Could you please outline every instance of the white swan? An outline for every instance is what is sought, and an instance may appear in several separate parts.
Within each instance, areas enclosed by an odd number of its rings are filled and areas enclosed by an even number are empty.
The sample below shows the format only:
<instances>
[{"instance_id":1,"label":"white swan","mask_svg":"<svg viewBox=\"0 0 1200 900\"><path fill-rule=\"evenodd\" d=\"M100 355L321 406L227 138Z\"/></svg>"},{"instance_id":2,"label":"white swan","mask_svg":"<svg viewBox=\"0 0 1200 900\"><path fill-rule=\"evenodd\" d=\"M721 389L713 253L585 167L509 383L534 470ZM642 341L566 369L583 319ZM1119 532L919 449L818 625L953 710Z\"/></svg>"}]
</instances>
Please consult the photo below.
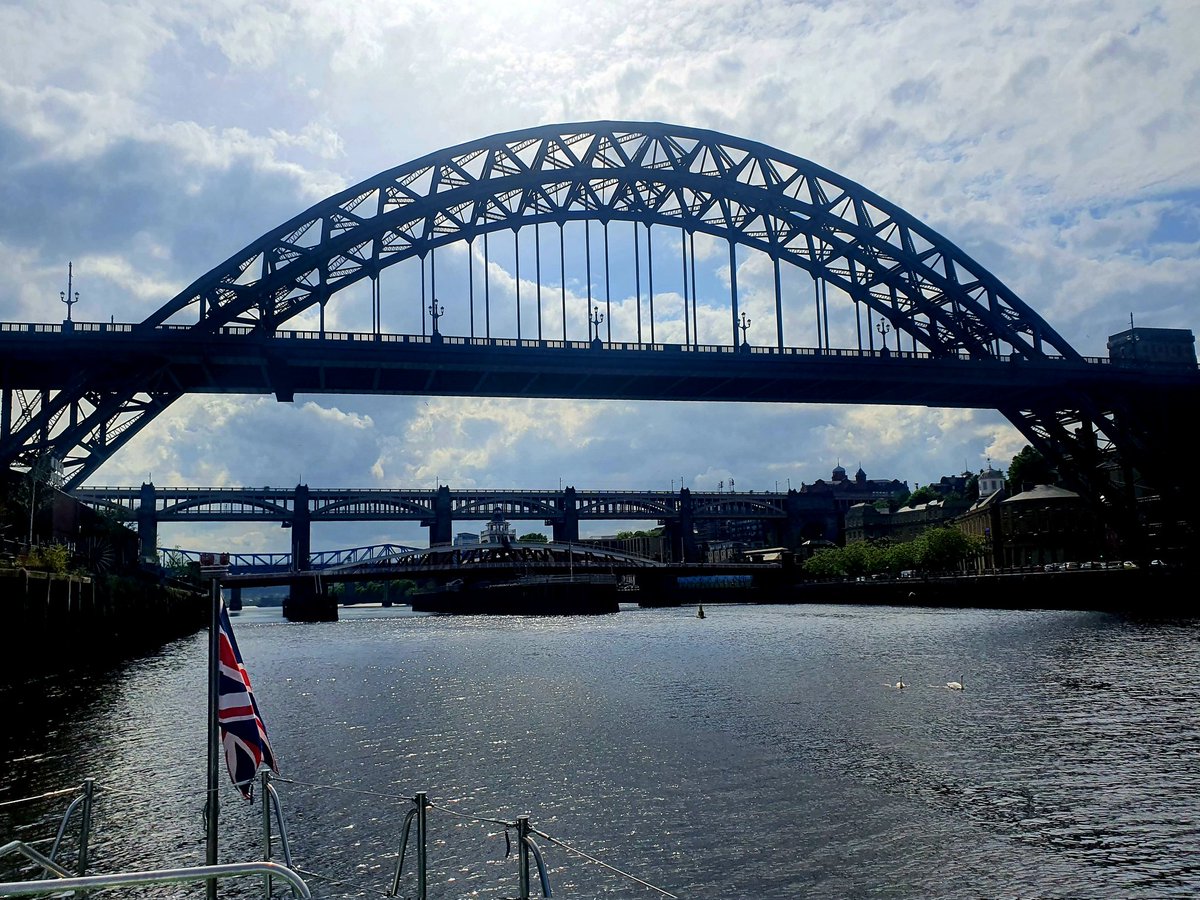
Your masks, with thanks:
<instances>
[{"instance_id":1,"label":"white swan","mask_svg":"<svg viewBox=\"0 0 1200 900\"><path fill-rule=\"evenodd\" d=\"M950 681L945 684L946 689L951 690L956 690L960 691L965 689L962 680L958 681ZM960 680L966 677L964 676L960 676Z\"/></svg>"},{"instance_id":2,"label":"white swan","mask_svg":"<svg viewBox=\"0 0 1200 900\"><path fill-rule=\"evenodd\" d=\"M895 683L887 682L889 683L883 683L883 686L893 689L904 689L908 687L908 684L902 681L899 681Z\"/></svg>"}]
</instances>

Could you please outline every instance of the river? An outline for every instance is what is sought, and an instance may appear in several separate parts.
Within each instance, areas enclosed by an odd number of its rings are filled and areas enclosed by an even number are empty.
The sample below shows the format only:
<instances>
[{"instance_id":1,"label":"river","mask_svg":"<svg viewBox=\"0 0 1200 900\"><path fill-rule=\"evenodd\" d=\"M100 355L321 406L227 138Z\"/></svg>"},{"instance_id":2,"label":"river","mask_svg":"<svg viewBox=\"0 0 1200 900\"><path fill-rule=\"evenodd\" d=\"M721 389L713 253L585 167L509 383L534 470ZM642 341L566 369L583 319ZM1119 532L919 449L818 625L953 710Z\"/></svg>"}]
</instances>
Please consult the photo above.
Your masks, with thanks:
<instances>
[{"instance_id":1,"label":"river","mask_svg":"<svg viewBox=\"0 0 1200 900\"><path fill-rule=\"evenodd\" d=\"M430 897L515 897L516 860L505 856L504 829L488 821L529 813L534 828L683 898L920 897L1162 897L1200 894L1200 620L1153 621L1107 613L818 606L716 606L701 621L691 609L637 609L597 618L449 618L376 608L343 609L340 623L287 625L276 610L248 609L232 620L282 769L280 788L296 858L319 896L376 897L389 886L407 797L424 789L430 796ZM91 775L101 787L93 841L94 871L201 863L206 636L200 634L118 667L7 693L0 801L69 785ZM556 897L654 897L662 895L540 839ZM221 861L253 858L259 837L258 804L247 805L224 783ZM8 811L0 824L23 838L46 826ZM407 862L401 895L414 897L413 866ZM249 895L257 881L221 893Z\"/></svg>"}]
</instances>

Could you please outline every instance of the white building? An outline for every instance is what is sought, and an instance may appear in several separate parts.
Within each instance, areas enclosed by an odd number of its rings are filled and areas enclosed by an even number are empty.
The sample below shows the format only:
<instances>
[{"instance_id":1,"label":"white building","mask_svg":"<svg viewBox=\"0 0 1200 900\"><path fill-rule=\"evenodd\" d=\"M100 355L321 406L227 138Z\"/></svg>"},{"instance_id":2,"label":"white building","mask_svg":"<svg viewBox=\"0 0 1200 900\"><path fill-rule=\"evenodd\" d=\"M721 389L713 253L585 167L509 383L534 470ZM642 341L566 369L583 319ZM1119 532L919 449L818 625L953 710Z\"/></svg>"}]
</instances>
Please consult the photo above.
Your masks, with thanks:
<instances>
[{"instance_id":1,"label":"white building","mask_svg":"<svg viewBox=\"0 0 1200 900\"><path fill-rule=\"evenodd\" d=\"M1004 488L1005 482L1005 476L1003 471L995 469L989 465L988 469L981 472L978 479L979 497L984 498L996 493Z\"/></svg>"}]
</instances>

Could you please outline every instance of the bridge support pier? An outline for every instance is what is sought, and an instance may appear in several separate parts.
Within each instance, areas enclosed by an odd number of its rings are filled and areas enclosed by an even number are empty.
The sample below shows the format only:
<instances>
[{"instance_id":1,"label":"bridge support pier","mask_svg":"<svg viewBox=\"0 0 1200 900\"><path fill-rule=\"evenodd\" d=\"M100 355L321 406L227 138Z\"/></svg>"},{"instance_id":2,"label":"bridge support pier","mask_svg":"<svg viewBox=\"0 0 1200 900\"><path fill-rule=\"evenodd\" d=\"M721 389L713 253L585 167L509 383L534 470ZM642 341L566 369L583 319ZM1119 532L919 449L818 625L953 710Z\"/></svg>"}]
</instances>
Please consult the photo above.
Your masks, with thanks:
<instances>
[{"instance_id":1,"label":"bridge support pier","mask_svg":"<svg viewBox=\"0 0 1200 900\"><path fill-rule=\"evenodd\" d=\"M294 579L289 588L289 596L283 607L283 616L291 621L315 622L320 621L336 621L338 617L336 600L329 595L316 576ZM309 489L307 485L297 485L294 493L291 542L292 558L292 568L294 572L306 572L310 569L311 541L311 516L309 504Z\"/></svg>"},{"instance_id":2,"label":"bridge support pier","mask_svg":"<svg viewBox=\"0 0 1200 900\"><path fill-rule=\"evenodd\" d=\"M669 539L671 559L678 562L691 563L700 562L700 552L695 533L693 509L695 505L689 488L681 488L679 495L679 514L677 518L666 523L664 533Z\"/></svg>"},{"instance_id":3,"label":"bridge support pier","mask_svg":"<svg viewBox=\"0 0 1200 900\"><path fill-rule=\"evenodd\" d=\"M561 518L553 522L553 541L573 543L579 541L579 520L575 487L567 487L558 502L562 514Z\"/></svg>"},{"instance_id":4,"label":"bridge support pier","mask_svg":"<svg viewBox=\"0 0 1200 900\"><path fill-rule=\"evenodd\" d=\"M311 541L311 518L309 506L309 489L307 485L297 485L294 493L293 504L293 517L291 523L291 539L292 567L294 571L307 571L310 567Z\"/></svg>"},{"instance_id":5,"label":"bridge support pier","mask_svg":"<svg viewBox=\"0 0 1200 900\"><path fill-rule=\"evenodd\" d=\"M432 520L426 520L421 523L429 527L429 547L451 544L453 539L452 528L452 505L449 486L442 485L438 487L434 500L434 516Z\"/></svg>"},{"instance_id":6,"label":"bridge support pier","mask_svg":"<svg viewBox=\"0 0 1200 900\"><path fill-rule=\"evenodd\" d=\"M139 560L144 565L156 565L158 561L157 551L158 547L156 498L155 493L155 485L151 482L145 482L141 486L137 519L139 542Z\"/></svg>"},{"instance_id":7,"label":"bridge support pier","mask_svg":"<svg viewBox=\"0 0 1200 900\"><path fill-rule=\"evenodd\" d=\"M230 597L228 609L232 612L240 611L243 609L242 592L241 585L230 586Z\"/></svg>"}]
</instances>

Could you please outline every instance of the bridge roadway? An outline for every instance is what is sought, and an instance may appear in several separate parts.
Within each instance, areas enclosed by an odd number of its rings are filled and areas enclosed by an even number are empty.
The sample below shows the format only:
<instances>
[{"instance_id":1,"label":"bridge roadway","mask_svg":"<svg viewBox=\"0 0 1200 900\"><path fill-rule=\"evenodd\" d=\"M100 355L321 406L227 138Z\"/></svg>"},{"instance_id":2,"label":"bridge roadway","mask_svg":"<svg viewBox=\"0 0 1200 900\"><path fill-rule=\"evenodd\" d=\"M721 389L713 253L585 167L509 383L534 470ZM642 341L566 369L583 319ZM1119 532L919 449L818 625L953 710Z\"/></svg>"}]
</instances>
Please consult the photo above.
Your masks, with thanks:
<instances>
[{"instance_id":1,"label":"bridge roadway","mask_svg":"<svg viewBox=\"0 0 1200 900\"><path fill-rule=\"evenodd\" d=\"M144 391L271 394L288 402L297 394L391 394L645 400L690 400L927 405L937 407L1023 409L1052 397L1125 396L1132 392L1196 385L1196 371L1124 367L1104 358L939 355L915 351L554 340L283 330L266 335L251 327L225 326L205 333L186 326L95 323L34 324L0 322L0 353L3 383L50 391L71 390L76 371L88 371L87 389L102 393L127 387L132 373L155 372L155 385L142 384ZM2 424L6 435L14 410L6 409Z\"/></svg>"},{"instance_id":2,"label":"bridge roadway","mask_svg":"<svg viewBox=\"0 0 1200 900\"><path fill-rule=\"evenodd\" d=\"M110 510L138 523L143 559L157 559L159 522L208 521L277 521L292 529L292 553L300 568L309 568L312 523L359 521L411 521L428 527L430 546L450 544L453 521L487 520L498 514L512 521L537 521L552 527L555 542L578 541L580 520L657 520L666 523L676 559L696 560L699 556L694 537L694 521L708 519L762 519L798 533L804 518L804 497L798 492L755 492L629 491L533 490L449 489L311 489L304 484L291 488L160 487L148 482L138 487L83 487L72 492L77 499L95 508Z\"/></svg>"},{"instance_id":3,"label":"bridge roadway","mask_svg":"<svg viewBox=\"0 0 1200 900\"><path fill-rule=\"evenodd\" d=\"M588 563L576 554L571 571L625 575L638 587L624 598L643 606L687 605L713 602L871 604L992 608L1116 610L1138 609L1141 615L1177 615L1179 598L1193 587L1194 572L1184 569L1105 569L1053 572L1014 570L854 582L845 580L806 581L794 567L775 564L653 564L596 557ZM313 596L322 595L329 584L393 578L417 578L425 583L459 579L470 581L504 581L526 574L566 574L568 568L562 558L539 563L514 558L466 565L438 564L434 549L427 554L410 554L411 564L398 557L335 570L234 575L223 578L223 583L237 592L244 587L286 584L293 589L304 585Z\"/></svg>"},{"instance_id":4,"label":"bridge roadway","mask_svg":"<svg viewBox=\"0 0 1200 900\"><path fill-rule=\"evenodd\" d=\"M354 548L312 552L309 559L310 571L338 568L395 556L402 553L419 552L420 548L393 544L381 544ZM228 573L232 575L277 574L294 571L291 552L228 553L229 563ZM194 564L200 565L207 551L201 551L173 548L158 548L158 559L165 568Z\"/></svg>"}]
</instances>

